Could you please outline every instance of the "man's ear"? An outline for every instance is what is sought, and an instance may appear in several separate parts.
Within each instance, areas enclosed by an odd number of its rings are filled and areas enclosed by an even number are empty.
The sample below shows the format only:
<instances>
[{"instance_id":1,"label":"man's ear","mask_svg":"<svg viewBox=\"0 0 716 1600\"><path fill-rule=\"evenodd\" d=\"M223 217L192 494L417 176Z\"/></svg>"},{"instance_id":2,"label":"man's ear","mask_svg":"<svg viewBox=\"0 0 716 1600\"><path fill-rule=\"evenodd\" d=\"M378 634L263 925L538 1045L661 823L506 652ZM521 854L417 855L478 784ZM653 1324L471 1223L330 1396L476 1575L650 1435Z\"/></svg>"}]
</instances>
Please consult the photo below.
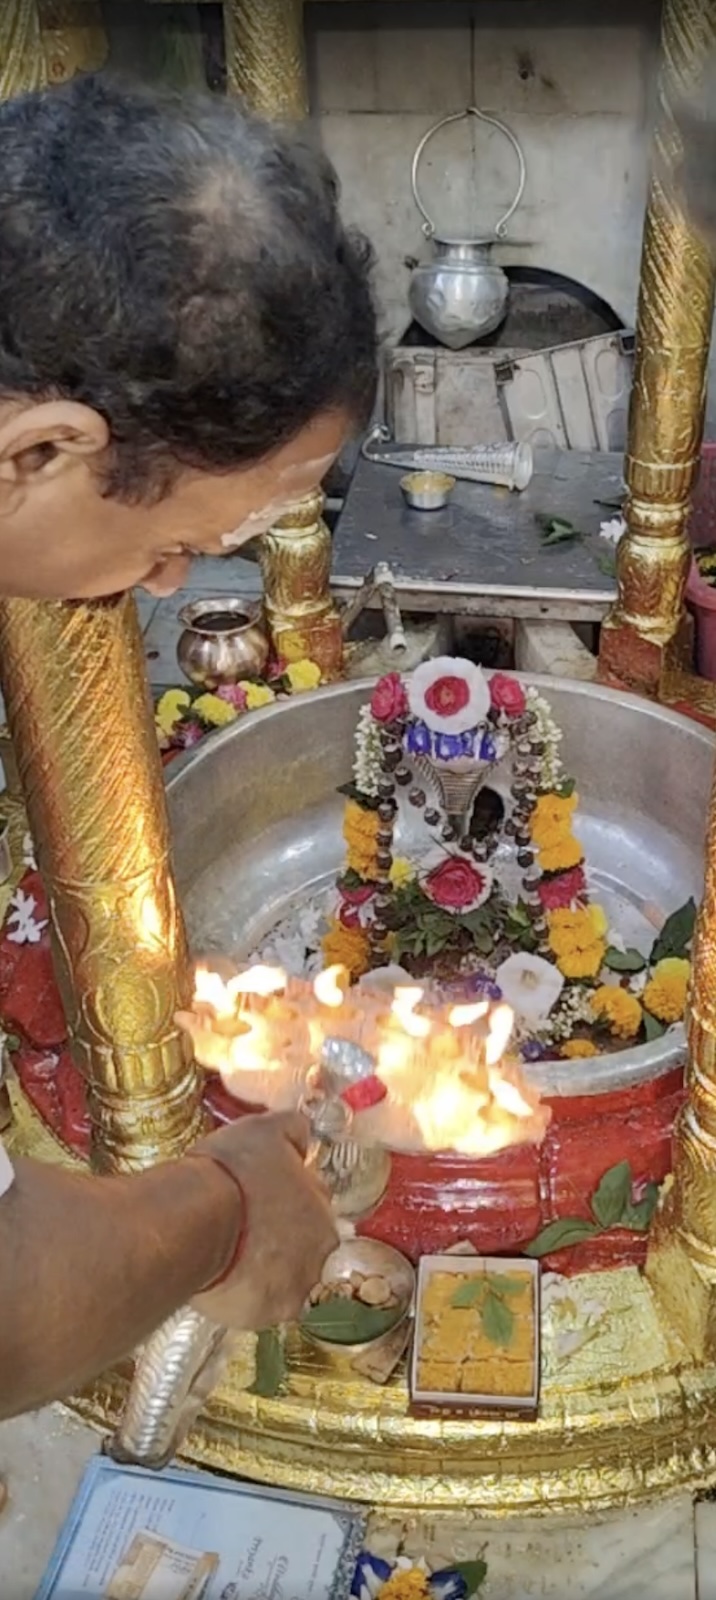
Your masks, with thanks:
<instances>
[{"instance_id":1,"label":"man's ear","mask_svg":"<svg viewBox=\"0 0 716 1600\"><path fill-rule=\"evenodd\" d=\"M73 401L58 400L25 405L18 409L9 408L0 419L0 501L6 510L15 490L21 492L39 472L45 477L66 469L74 459L98 455L107 448L110 436L107 421L90 407Z\"/></svg>"}]
</instances>

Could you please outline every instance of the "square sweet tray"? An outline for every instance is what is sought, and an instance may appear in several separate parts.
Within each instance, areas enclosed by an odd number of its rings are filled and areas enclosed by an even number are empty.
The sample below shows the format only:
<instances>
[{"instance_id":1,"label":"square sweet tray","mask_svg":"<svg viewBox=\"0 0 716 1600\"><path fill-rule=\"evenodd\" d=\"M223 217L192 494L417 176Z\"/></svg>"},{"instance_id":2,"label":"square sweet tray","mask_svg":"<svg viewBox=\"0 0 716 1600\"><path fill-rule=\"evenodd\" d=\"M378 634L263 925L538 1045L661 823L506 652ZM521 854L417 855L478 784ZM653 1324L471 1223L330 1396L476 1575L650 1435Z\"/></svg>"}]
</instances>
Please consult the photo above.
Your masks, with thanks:
<instances>
[{"instance_id":1,"label":"square sweet tray","mask_svg":"<svg viewBox=\"0 0 716 1600\"><path fill-rule=\"evenodd\" d=\"M457 1255L423 1257L419 1264L414 1335L410 1373L410 1387L412 1406L460 1413L475 1410L536 1416L539 1398L540 1358L540 1273L537 1261Z\"/></svg>"}]
</instances>

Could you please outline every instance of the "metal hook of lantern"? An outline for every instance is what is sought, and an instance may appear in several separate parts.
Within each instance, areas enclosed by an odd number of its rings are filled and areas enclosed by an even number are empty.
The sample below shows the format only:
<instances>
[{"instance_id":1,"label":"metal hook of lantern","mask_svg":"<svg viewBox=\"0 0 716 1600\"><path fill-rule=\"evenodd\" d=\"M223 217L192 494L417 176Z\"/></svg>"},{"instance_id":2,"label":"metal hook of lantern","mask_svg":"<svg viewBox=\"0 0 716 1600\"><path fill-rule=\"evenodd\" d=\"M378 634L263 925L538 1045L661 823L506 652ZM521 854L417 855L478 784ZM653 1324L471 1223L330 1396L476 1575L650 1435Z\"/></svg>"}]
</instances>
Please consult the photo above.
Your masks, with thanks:
<instances>
[{"instance_id":1,"label":"metal hook of lantern","mask_svg":"<svg viewBox=\"0 0 716 1600\"><path fill-rule=\"evenodd\" d=\"M510 129L497 118L471 105L463 111L446 116L427 131L418 144L412 161L411 182L414 201L423 219L422 232L435 244L435 260L416 267L411 280L409 293L410 307L415 320L441 343L457 351L493 331L504 318L510 285L503 271L490 260L492 245L504 239L508 224L521 202L526 182L526 164L520 144ZM490 234L472 238L450 238L439 235L422 199L418 183L419 165L427 144L439 130L472 117L498 130L511 143L518 160L518 184L514 198Z\"/></svg>"}]
</instances>

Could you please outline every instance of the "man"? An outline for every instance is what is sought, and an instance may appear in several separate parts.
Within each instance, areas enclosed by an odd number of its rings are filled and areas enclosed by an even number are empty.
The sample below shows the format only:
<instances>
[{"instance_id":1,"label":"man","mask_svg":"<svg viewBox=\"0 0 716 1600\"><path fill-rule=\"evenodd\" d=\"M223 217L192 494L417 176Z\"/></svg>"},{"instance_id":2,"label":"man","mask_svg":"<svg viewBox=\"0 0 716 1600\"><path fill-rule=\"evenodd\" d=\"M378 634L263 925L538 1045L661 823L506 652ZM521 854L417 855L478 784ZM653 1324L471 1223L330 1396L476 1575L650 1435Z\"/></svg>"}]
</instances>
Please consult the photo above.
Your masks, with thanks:
<instances>
[{"instance_id":1,"label":"man","mask_svg":"<svg viewBox=\"0 0 716 1600\"><path fill-rule=\"evenodd\" d=\"M180 585L192 554L230 549L270 525L283 508L319 484L346 438L368 420L375 389L376 335L366 246L340 224L334 175L298 137L259 124L228 101L151 95L87 76L57 90L0 105L0 593L33 597L86 598L141 584L160 595ZM210 1136L184 1160L132 1177L94 1179L19 1160L0 1168L0 1415L10 1415L68 1392L135 1347L177 1306L192 1299L220 1322L257 1329L296 1314L336 1239L327 1199L304 1165L306 1129L300 1116L251 1117Z\"/></svg>"}]
</instances>

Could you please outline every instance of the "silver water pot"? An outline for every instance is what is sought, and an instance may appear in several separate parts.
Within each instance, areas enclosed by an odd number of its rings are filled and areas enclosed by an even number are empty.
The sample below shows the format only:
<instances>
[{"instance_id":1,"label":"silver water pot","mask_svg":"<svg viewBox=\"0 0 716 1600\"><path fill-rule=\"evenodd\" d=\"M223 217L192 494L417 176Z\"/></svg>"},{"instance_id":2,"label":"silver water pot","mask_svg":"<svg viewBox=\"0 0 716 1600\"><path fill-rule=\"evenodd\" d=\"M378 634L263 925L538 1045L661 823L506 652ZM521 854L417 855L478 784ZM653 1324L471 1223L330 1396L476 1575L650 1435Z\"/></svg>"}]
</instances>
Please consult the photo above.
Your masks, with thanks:
<instances>
[{"instance_id":1,"label":"silver water pot","mask_svg":"<svg viewBox=\"0 0 716 1600\"><path fill-rule=\"evenodd\" d=\"M414 268L409 291L409 302L414 319L441 343L451 349L459 350L496 329L506 314L509 286L506 274L491 259L491 247L504 238L508 223L521 201L526 179L526 167L521 147L512 132L497 119L472 106L464 111L445 117L424 135L415 151L411 177L414 200L423 218L422 232L434 245L434 258ZM472 239L439 237L423 202L418 185L418 168L427 143L441 128L472 116L503 133L515 150L519 168L518 187L514 199L489 236Z\"/></svg>"}]
</instances>

